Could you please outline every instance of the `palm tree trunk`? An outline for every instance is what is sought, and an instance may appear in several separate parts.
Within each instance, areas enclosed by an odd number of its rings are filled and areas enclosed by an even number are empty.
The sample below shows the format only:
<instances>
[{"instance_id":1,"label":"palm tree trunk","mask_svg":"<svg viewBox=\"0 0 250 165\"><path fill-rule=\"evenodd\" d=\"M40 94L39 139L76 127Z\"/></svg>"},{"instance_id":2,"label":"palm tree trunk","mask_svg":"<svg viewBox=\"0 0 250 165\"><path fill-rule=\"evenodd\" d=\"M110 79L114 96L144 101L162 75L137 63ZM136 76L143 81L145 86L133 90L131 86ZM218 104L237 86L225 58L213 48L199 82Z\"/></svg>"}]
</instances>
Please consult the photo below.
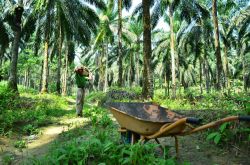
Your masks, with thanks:
<instances>
[{"instance_id":1,"label":"palm tree trunk","mask_svg":"<svg viewBox=\"0 0 250 165\"><path fill-rule=\"evenodd\" d=\"M62 95L65 96L67 95L68 87L68 83L67 85L68 79L68 73L69 63L68 59L69 55L69 42L67 45L67 50L65 56L65 61L64 59L65 63L64 72L62 78L63 82L62 80L63 84L62 91Z\"/></svg>"},{"instance_id":2,"label":"palm tree trunk","mask_svg":"<svg viewBox=\"0 0 250 165\"><path fill-rule=\"evenodd\" d=\"M241 50L241 51L240 55L242 60L243 74L243 83L244 91L247 92L247 78L248 78L246 66L246 61L245 52L244 54L246 47L246 43L243 43Z\"/></svg>"},{"instance_id":3,"label":"palm tree trunk","mask_svg":"<svg viewBox=\"0 0 250 165\"><path fill-rule=\"evenodd\" d=\"M170 26L171 39L170 43L171 53L171 61L172 69L171 67L172 71L172 98L176 98L176 81L175 66L175 48L174 41L175 43L174 38L174 29L173 10L171 6L169 9Z\"/></svg>"},{"instance_id":4,"label":"palm tree trunk","mask_svg":"<svg viewBox=\"0 0 250 165\"><path fill-rule=\"evenodd\" d=\"M2 67L4 55L4 51L2 47L0 50L0 70Z\"/></svg>"},{"instance_id":5,"label":"palm tree trunk","mask_svg":"<svg viewBox=\"0 0 250 165\"><path fill-rule=\"evenodd\" d=\"M50 41L46 40L44 46L45 47L44 56L43 71L42 82L42 86L41 93L47 93L48 91L48 80L49 72L48 59L48 55L49 57L48 52L48 42Z\"/></svg>"},{"instance_id":6,"label":"palm tree trunk","mask_svg":"<svg viewBox=\"0 0 250 165\"><path fill-rule=\"evenodd\" d=\"M56 86L57 94L59 94L60 96L61 92L61 64L62 66L61 62L62 64L61 59L61 52L62 51L58 50L58 60L57 58L58 61L57 66L58 64L57 69L57 81Z\"/></svg>"},{"instance_id":7,"label":"palm tree trunk","mask_svg":"<svg viewBox=\"0 0 250 165\"><path fill-rule=\"evenodd\" d=\"M203 66L204 64L204 70L205 80L206 82L205 81L206 85L206 92L209 93L210 92L209 79L208 63L206 58L205 56L205 60Z\"/></svg>"},{"instance_id":8,"label":"palm tree trunk","mask_svg":"<svg viewBox=\"0 0 250 165\"><path fill-rule=\"evenodd\" d=\"M24 80L23 87L24 85L27 89L28 76L28 72L29 71L25 70L24 75Z\"/></svg>"},{"instance_id":9,"label":"palm tree trunk","mask_svg":"<svg viewBox=\"0 0 250 165\"><path fill-rule=\"evenodd\" d=\"M123 72L122 57L122 0L118 0L118 63L119 67L118 80L118 86L121 87L123 82L122 76Z\"/></svg>"},{"instance_id":10,"label":"palm tree trunk","mask_svg":"<svg viewBox=\"0 0 250 165\"><path fill-rule=\"evenodd\" d=\"M207 40L205 33L205 25L204 21L202 21L203 33L203 39L202 37L203 43L204 58L203 65L203 69L205 78L206 88L206 93L209 93L210 92L209 77L209 64L207 58L208 53L207 52L207 46L205 45Z\"/></svg>"},{"instance_id":11,"label":"palm tree trunk","mask_svg":"<svg viewBox=\"0 0 250 165\"><path fill-rule=\"evenodd\" d=\"M49 11L47 11L46 16L47 18L45 28L45 35L44 52L43 69L43 73L42 86L41 93L47 93L48 91L48 82L49 72L48 57L49 59L48 49L50 33L50 15Z\"/></svg>"},{"instance_id":12,"label":"palm tree trunk","mask_svg":"<svg viewBox=\"0 0 250 165\"><path fill-rule=\"evenodd\" d=\"M139 87L140 72L139 67L139 61L140 49L140 45L139 36L137 39L137 49L135 57L136 65L136 83Z\"/></svg>"},{"instance_id":13,"label":"palm tree trunk","mask_svg":"<svg viewBox=\"0 0 250 165\"><path fill-rule=\"evenodd\" d=\"M18 53L19 45L21 34L21 19L23 12L23 1L21 0L18 1L18 6L17 6L14 11L15 17L15 21L14 40L13 40L11 52L12 56L10 66L10 76L8 82L8 88L12 90L13 91L18 93L17 82L17 69Z\"/></svg>"},{"instance_id":14,"label":"palm tree trunk","mask_svg":"<svg viewBox=\"0 0 250 165\"><path fill-rule=\"evenodd\" d=\"M199 67L200 71L200 90L201 96L203 94L202 81L202 59L201 58L199 59L200 65L200 69Z\"/></svg>"},{"instance_id":15,"label":"palm tree trunk","mask_svg":"<svg viewBox=\"0 0 250 165\"><path fill-rule=\"evenodd\" d=\"M143 85L142 94L144 98L153 98L153 81L151 69L151 33L150 10L150 0L144 0L142 1L143 9L143 29L144 27L143 36L143 51L144 55L143 60L144 64L143 75Z\"/></svg>"},{"instance_id":16,"label":"palm tree trunk","mask_svg":"<svg viewBox=\"0 0 250 165\"><path fill-rule=\"evenodd\" d=\"M228 47L225 43L224 48L224 53L223 60L224 58L223 63L223 68L225 76L225 80L226 88L228 88L229 90L230 86L229 73L228 60L227 55L228 57Z\"/></svg>"},{"instance_id":17,"label":"palm tree trunk","mask_svg":"<svg viewBox=\"0 0 250 165\"><path fill-rule=\"evenodd\" d=\"M104 68L103 70L103 63L104 53L103 42L102 44L102 49L100 57L98 57L98 64L99 68L98 79L98 89L101 91L103 91L103 81L104 73L103 75L104 70L103 72Z\"/></svg>"},{"instance_id":18,"label":"palm tree trunk","mask_svg":"<svg viewBox=\"0 0 250 165\"><path fill-rule=\"evenodd\" d=\"M105 73L105 77L104 88L104 92L107 92L108 84L108 44L107 42L106 49L106 60Z\"/></svg>"},{"instance_id":19,"label":"palm tree trunk","mask_svg":"<svg viewBox=\"0 0 250 165\"><path fill-rule=\"evenodd\" d=\"M167 78L167 74L164 74L164 82L165 86L164 84L165 88L165 97L169 96L169 82Z\"/></svg>"},{"instance_id":20,"label":"palm tree trunk","mask_svg":"<svg viewBox=\"0 0 250 165\"><path fill-rule=\"evenodd\" d=\"M68 73L69 73L68 70L69 66L68 55L65 57L65 67L64 71L65 69L64 74L63 81L64 83L62 93L63 96L66 96L67 95L68 87L68 76L69 78Z\"/></svg>"},{"instance_id":21,"label":"palm tree trunk","mask_svg":"<svg viewBox=\"0 0 250 165\"><path fill-rule=\"evenodd\" d=\"M221 89L221 85L222 69L222 63L220 49L219 32L218 22L217 13L217 0L213 0L212 10L213 22L214 28L215 42L214 40L215 44L215 49L216 63L217 67L216 78L216 88L220 90Z\"/></svg>"},{"instance_id":22,"label":"palm tree trunk","mask_svg":"<svg viewBox=\"0 0 250 165\"><path fill-rule=\"evenodd\" d=\"M61 94L61 72L62 58L61 60L62 56L62 31L61 26L59 26L59 33L58 48L58 59L57 68L58 66L57 71L57 82L56 84L57 94ZM58 24L60 25L60 23Z\"/></svg>"},{"instance_id":23,"label":"palm tree trunk","mask_svg":"<svg viewBox=\"0 0 250 165\"><path fill-rule=\"evenodd\" d=\"M98 88L101 92L102 91L104 90L105 74L105 70L104 66L105 68L104 62L106 54L105 50L105 46L103 42L102 43L102 48L101 55L99 59L98 66L99 64L99 79Z\"/></svg>"},{"instance_id":24,"label":"palm tree trunk","mask_svg":"<svg viewBox=\"0 0 250 165\"><path fill-rule=\"evenodd\" d=\"M134 66L135 68L134 63L134 54L135 53L131 52L130 59L130 87L132 87L134 83L135 77L135 69Z\"/></svg>"},{"instance_id":25,"label":"palm tree trunk","mask_svg":"<svg viewBox=\"0 0 250 165\"><path fill-rule=\"evenodd\" d=\"M39 83L40 81L39 86L39 91L41 91L42 87L43 73L43 65L41 65L40 79ZM43 64L43 61L42 62Z\"/></svg>"}]
</instances>

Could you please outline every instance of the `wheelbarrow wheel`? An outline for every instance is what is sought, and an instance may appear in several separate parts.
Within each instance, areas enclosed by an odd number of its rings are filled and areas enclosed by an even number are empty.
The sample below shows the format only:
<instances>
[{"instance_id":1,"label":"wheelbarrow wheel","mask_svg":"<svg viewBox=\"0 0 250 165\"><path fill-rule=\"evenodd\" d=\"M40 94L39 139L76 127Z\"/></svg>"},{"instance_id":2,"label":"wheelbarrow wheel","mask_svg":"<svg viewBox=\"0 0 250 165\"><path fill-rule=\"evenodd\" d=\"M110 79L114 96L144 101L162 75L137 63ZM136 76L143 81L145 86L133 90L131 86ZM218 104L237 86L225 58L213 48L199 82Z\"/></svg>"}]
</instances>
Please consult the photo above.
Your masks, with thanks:
<instances>
[{"instance_id":1,"label":"wheelbarrow wheel","mask_svg":"<svg viewBox=\"0 0 250 165\"><path fill-rule=\"evenodd\" d=\"M140 135L134 132L130 131L125 131L127 132L121 132L121 139L122 143L127 144L133 144L137 143L140 139Z\"/></svg>"}]
</instances>

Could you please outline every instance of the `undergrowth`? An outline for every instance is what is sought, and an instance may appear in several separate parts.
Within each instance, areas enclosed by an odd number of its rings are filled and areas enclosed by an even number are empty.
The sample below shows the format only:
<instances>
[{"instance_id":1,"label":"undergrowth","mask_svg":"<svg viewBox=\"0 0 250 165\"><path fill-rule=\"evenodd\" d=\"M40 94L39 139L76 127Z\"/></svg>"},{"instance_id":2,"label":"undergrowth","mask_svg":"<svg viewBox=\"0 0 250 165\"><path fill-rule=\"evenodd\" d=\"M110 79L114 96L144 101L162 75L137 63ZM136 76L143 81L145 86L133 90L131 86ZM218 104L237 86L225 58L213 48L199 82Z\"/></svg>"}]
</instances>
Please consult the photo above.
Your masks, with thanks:
<instances>
[{"instance_id":1,"label":"undergrowth","mask_svg":"<svg viewBox=\"0 0 250 165\"><path fill-rule=\"evenodd\" d=\"M1 83L0 86L0 135L8 135L9 132L16 131L28 135L32 134L36 134L39 132L38 129L39 127L44 126L53 122L55 118L66 115L70 115L71 111L65 111L65 109L68 106L66 101L64 98L54 95L41 95L30 89L25 90L21 87L19 88L21 92L19 97L6 89L6 84Z\"/></svg>"}]
</instances>

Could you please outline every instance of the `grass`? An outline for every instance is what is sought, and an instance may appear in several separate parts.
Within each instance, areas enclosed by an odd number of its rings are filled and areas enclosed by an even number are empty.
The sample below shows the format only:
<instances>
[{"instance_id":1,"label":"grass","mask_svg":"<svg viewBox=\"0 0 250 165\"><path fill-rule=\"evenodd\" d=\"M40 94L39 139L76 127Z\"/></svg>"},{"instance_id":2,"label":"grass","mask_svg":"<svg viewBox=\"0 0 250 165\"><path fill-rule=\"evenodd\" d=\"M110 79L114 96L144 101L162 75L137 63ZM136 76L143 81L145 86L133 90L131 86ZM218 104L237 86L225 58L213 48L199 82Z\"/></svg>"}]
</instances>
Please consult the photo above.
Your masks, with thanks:
<instances>
[{"instance_id":1,"label":"grass","mask_svg":"<svg viewBox=\"0 0 250 165\"><path fill-rule=\"evenodd\" d=\"M6 90L6 86L3 82L0 86L0 128L0 134L3 135L8 134L9 131L17 131L18 133L22 133L27 135L39 133L38 128L55 122L58 117L67 116L71 117L75 113L72 111L65 111L68 107L68 103L66 99L62 97L55 95L47 94L41 95L31 89L25 90L21 87L20 90L20 95L19 97Z\"/></svg>"}]
</instances>

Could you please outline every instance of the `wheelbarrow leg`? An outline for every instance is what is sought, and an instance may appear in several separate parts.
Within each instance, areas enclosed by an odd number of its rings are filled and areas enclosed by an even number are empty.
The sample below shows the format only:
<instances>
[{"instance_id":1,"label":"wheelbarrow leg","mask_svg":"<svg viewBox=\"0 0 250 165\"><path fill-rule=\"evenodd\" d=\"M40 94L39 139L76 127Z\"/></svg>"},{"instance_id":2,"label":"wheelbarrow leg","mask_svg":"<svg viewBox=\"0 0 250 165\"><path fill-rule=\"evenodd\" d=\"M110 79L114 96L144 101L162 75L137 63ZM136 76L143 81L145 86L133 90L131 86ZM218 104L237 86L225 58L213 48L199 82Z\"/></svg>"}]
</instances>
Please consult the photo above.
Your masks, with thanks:
<instances>
[{"instance_id":1,"label":"wheelbarrow leg","mask_svg":"<svg viewBox=\"0 0 250 165\"><path fill-rule=\"evenodd\" d=\"M140 138L140 142L141 140L142 144L145 144L150 140L148 139L144 136L141 135Z\"/></svg>"},{"instance_id":2,"label":"wheelbarrow leg","mask_svg":"<svg viewBox=\"0 0 250 165\"><path fill-rule=\"evenodd\" d=\"M131 143L132 144L134 144L138 142L141 137L140 136L140 135L134 132L132 132Z\"/></svg>"},{"instance_id":3,"label":"wheelbarrow leg","mask_svg":"<svg viewBox=\"0 0 250 165\"><path fill-rule=\"evenodd\" d=\"M155 141L159 144L160 144L159 140L156 138L155 137Z\"/></svg>"},{"instance_id":4,"label":"wheelbarrow leg","mask_svg":"<svg viewBox=\"0 0 250 165\"><path fill-rule=\"evenodd\" d=\"M179 153L179 149L178 140L177 136L174 136L175 140L175 144L176 152L176 157L178 158Z\"/></svg>"},{"instance_id":5,"label":"wheelbarrow leg","mask_svg":"<svg viewBox=\"0 0 250 165\"><path fill-rule=\"evenodd\" d=\"M161 144L157 138L155 138L155 141L159 144L162 151L163 152L164 152L164 148Z\"/></svg>"},{"instance_id":6,"label":"wheelbarrow leg","mask_svg":"<svg viewBox=\"0 0 250 165\"><path fill-rule=\"evenodd\" d=\"M136 143L136 139L135 135L136 137L135 133L132 133L131 142L131 144L135 144Z\"/></svg>"}]
</instances>

